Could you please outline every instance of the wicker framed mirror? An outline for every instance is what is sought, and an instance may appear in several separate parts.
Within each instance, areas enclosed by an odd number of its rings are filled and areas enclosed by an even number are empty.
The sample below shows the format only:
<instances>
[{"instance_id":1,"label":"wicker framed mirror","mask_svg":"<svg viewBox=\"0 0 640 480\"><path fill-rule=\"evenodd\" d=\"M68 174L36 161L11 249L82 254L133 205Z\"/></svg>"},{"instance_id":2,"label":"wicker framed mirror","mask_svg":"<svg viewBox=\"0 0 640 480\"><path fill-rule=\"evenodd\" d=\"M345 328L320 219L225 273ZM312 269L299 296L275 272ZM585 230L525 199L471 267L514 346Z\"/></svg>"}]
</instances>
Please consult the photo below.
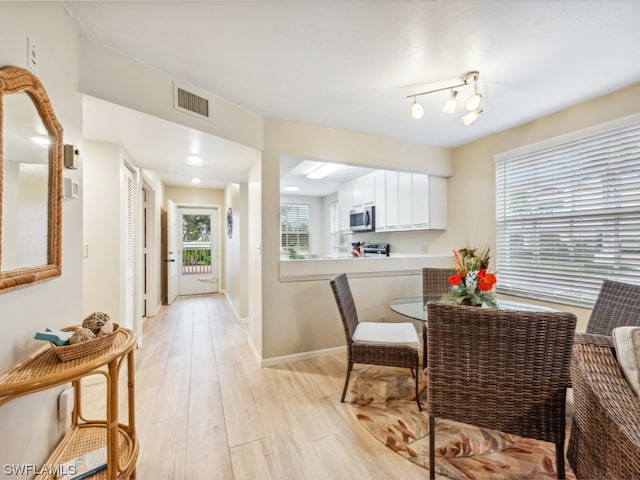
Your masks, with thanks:
<instances>
[{"instance_id":1,"label":"wicker framed mirror","mask_svg":"<svg viewBox=\"0 0 640 480\"><path fill-rule=\"evenodd\" d=\"M56 277L61 274L61 241L63 142L62 128L56 117L46 91L37 77L27 70L11 66L0 69L0 292L22 287Z\"/></svg>"}]
</instances>

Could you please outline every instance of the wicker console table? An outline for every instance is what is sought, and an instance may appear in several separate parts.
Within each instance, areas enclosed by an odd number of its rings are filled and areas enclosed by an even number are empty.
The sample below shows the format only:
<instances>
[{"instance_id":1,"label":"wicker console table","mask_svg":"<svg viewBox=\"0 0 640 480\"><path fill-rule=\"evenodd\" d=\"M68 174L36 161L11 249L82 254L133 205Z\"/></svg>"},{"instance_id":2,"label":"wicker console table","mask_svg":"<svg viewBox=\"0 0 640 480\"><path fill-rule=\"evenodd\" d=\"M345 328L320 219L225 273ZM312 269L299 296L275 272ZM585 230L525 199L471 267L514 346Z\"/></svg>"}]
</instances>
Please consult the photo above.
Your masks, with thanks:
<instances>
[{"instance_id":1,"label":"wicker console table","mask_svg":"<svg viewBox=\"0 0 640 480\"><path fill-rule=\"evenodd\" d=\"M91 476L92 479L116 480L127 479L134 477L139 448L135 427L135 401L134 360L135 332L121 327L111 346L100 351L77 359L64 362L60 361L49 346L44 347L0 376L0 406L16 398L59 385L71 382L74 389L74 406L70 428L45 463L50 466L59 465L98 448L107 446L107 468ZM103 374L106 378L106 420L88 420L83 417L81 411L81 378L95 374ZM118 423L118 377L121 366L125 359L127 364L128 396L128 424ZM44 474L38 478L55 480L55 476Z\"/></svg>"}]
</instances>

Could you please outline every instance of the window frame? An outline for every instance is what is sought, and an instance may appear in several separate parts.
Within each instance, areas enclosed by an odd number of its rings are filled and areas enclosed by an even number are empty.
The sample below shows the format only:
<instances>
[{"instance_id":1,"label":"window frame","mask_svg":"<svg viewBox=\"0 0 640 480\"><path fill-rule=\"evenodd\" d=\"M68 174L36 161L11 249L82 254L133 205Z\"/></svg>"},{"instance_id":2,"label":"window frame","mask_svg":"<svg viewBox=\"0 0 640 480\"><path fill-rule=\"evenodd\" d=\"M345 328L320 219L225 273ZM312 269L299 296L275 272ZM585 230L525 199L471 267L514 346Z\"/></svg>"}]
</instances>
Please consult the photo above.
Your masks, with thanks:
<instances>
[{"instance_id":1,"label":"window frame","mask_svg":"<svg viewBox=\"0 0 640 480\"><path fill-rule=\"evenodd\" d=\"M304 203L280 202L280 250L289 252L291 256L292 249L295 249L296 255L305 255L309 254L311 245L311 230L310 226L311 216L311 204ZM295 209L299 212L296 216L298 222L304 222L305 218L300 217L300 208L306 208L306 230L282 230L285 223L283 216L283 208L290 208ZM289 239L290 236L299 239L306 234L306 248L293 247ZM284 241L285 235L287 239L286 246ZM295 245L300 245L299 240ZM285 224L288 225L289 221Z\"/></svg>"}]
</instances>

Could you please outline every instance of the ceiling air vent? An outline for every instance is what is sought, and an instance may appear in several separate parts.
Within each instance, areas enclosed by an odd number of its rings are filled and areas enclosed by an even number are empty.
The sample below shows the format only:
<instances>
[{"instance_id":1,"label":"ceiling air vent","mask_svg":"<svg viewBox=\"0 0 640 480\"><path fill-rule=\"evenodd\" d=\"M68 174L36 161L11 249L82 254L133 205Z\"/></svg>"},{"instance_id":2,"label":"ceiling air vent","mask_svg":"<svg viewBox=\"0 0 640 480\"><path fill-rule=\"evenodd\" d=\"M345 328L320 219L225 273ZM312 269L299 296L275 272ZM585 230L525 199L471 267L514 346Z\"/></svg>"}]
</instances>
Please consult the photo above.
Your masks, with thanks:
<instances>
[{"instance_id":1,"label":"ceiling air vent","mask_svg":"<svg viewBox=\"0 0 640 480\"><path fill-rule=\"evenodd\" d=\"M211 116L210 104L210 100L204 96L197 94L193 92L194 88L190 87L188 89L179 85L174 82L174 109L205 119L210 120Z\"/></svg>"}]
</instances>

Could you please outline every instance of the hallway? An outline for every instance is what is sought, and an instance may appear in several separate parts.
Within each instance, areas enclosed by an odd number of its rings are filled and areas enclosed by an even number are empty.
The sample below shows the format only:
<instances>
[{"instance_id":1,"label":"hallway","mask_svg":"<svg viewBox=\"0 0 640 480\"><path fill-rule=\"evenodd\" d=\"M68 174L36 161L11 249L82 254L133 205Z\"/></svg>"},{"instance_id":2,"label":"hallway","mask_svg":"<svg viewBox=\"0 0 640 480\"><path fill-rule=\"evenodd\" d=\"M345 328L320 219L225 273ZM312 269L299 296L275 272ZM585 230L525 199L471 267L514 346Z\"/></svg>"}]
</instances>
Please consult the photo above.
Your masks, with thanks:
<instances>
[{"instance_id":1,"label":"hallway","mask_svg":"<svg viewBox=\"0 0 640 480\"><path fill-rule=\"evenodd\" d=\"M144 326L144 347L136 352L136 425L141 447L137 472L138 479L202 480L215 479L352 479L425 478L425 470L400 457L376 440L358 424L349 406L339 402L345 371L345 356L341 354L265 368L258 367L247 342L244 326L236 321L224 294L179 297L170 307L164 307L158 316L146 319ZM94 383L84 386L83 409L97 417L104 408L102 386ZM126 418L126 396L120 405L120 418Z\"/></svg>"}]
</instances>

